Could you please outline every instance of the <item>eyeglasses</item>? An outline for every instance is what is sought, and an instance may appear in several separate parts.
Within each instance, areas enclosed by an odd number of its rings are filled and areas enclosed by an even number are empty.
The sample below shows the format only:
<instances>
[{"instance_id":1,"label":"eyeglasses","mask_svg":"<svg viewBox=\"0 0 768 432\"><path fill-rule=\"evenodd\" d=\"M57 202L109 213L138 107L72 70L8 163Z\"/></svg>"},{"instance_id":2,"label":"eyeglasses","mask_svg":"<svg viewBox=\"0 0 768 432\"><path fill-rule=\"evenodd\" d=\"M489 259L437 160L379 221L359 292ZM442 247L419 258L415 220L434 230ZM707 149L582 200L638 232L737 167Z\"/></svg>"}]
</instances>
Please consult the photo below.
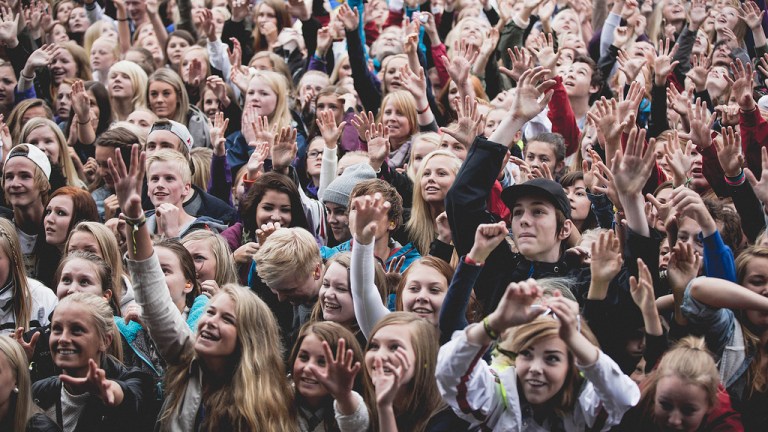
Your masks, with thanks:
<instances>
[{"instance_id":1,"label":"eyeglasses","mask_svg":"<svg viewBox=\"0 0 768 432\"><path fill-rule=\"evenodd\" d=\"M323 155L323 151L309 151L307 155L309 159L315 159L322 156Z\"/></svg>"}]
</instances>

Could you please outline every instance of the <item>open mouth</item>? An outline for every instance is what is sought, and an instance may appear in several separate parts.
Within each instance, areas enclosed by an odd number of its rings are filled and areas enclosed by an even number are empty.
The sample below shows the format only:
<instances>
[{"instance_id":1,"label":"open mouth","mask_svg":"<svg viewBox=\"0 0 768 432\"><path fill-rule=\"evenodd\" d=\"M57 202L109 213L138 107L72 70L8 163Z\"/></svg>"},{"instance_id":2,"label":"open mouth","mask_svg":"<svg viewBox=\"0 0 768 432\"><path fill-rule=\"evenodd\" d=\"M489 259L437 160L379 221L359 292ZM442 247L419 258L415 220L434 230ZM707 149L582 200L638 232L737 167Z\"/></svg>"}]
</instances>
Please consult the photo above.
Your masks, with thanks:
<instances>
[{"instance_id":1,"label":"open mouth","mask_svg":"<svg viewBox=\"0 0 768 432\"><path fill-rule=\"evenodd\" d=\"M412 309L412 312L417 314L420 315L431 315L433 314L433 310L421 307L417 308Z\"/></svg>"},{"instance_id":2,"label":"open mouth","mask_svg":"<svg viewBox=\"0 0 768 432\"><path fill-rule=\"evenodd\" d=\"M204 330L200 331L199 336L202 339L212 341L216 341L220 340L220 338L209 331L207 330Z\"/></svg>"},{"instance_id":3,"label":"open mouth","mask_svg":"<svg viewBox=\"0 0 768 432\"><path fill-rule=\"evenodd\" d=\"M64 349L60 348L56 350L56 354L62 356L74 355L75 354L79 352L78 350L70 349Z\"/></svg>"},{"instance_id":4,"label":"open mouth","mask_svg":"<svg viewBox=\"0 0 768 432\"><path fill-rule=\"evenodd\" d=\"M341 306L335 303L329 302L325 302L323 306L324 310L331 311L335 311L341 309Z\"/></svg>"},{"instance_id":5,"label":"open mouth","mask_svg":"<svg viewBox=\"0 0 768 432\"><path fill-rule=\"evenodd\" d=\"M532 379L528 380L526 380L526 384L531 387L534 388L539 388L543 387L547 384L543 381Z\"/></svg>"}]
</instances>

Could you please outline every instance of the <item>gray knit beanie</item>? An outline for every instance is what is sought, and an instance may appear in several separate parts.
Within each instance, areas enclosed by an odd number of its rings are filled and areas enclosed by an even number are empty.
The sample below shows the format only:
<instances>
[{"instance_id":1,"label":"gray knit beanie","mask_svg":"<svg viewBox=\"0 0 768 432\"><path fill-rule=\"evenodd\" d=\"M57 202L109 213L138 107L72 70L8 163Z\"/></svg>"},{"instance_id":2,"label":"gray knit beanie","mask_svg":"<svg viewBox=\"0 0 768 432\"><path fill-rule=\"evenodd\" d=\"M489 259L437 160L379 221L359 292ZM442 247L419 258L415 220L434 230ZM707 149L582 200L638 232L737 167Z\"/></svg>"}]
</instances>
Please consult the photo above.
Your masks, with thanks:
<instances>
[{"instance_id":1,"label":"gray knit beanie","mask_svg":"<svg viewBox=\"0 0 768 432\"><path fill-rule=\"evenodd\" d=\"M332 181L324 190L321 199L324 202L330 202L346 208L349 204L349 198L354 186L363 181L376 178L376 174L370 165L366 163L362 163L350 166L345 169L342 174Z\"/></svg>"}]
</instances>

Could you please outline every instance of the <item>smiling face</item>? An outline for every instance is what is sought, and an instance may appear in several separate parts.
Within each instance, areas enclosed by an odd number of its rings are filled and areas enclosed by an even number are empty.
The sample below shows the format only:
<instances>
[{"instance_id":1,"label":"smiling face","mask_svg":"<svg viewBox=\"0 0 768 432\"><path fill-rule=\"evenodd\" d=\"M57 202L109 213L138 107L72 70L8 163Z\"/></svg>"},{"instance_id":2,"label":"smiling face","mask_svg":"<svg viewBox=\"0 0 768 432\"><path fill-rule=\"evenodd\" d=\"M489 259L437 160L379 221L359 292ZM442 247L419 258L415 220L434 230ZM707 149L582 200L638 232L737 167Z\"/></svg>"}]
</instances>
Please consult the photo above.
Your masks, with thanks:
<instances>
[{"instance_id":1,"label":"smiling face","mask_svg":"<svg viewBox=\"0 0 768 432\"><path fill-rule=\"evenodd\" d=\"M747 263L744 277L741 284L748 289L763 296L768 296L768 258L758 257L752 257ZM768 329L768 313L752 310L746 310L746 316L750 323L761 329Z\"/></svg>"},{"instance_id":2,"label":"smiling face","mask_svg":"<svg viewBox=\"0 0 768 432\"><path fill-rule=\"evenodd\" d=\"M197 280L201 282L208 280L215 280L217 265L216 258L208 241L206 240L198 240L184 243L185 248L188 250L194 261L196 269Z\"/></svg>"},{"instance_id":3,"label":"smiling face","mask_svg":"<svg viewBox=\"0 0 768 432\"><path fill-rule=\"evenodd\" d=\"M530 196L518 198L512 209L512 230L518 250L529 260L547 262L556 262L559 257L560 243L566 237L567 230L563 229L558 236L556 209L552 203L541 197Z\"/></svg>"},{"instance_id":4,"label":"smiling face","mask_svg":"<svg viewBox=\"0 0 768 432\"><path fill-rule=\"evenodd\" d=\"M274 112L277 105L277 96L274 90L268 85L260 79L252 79L247 90L245 105L255 107L258 116L271 116Z\"/></svg>"},{"instance_id":5,"label":"smiling face","mask_svg":"<svg viewBox=\"0 0 768 432\"><path fill-rule=\"evenodd\" d=\"M149 84L149 105L151 110L159 117L172 119L175 117L178 103L178 98L174 87L167 83L160 81L154 81Z\"/></svg>"},{"instance_id":6,"label":"smiling face","mask_svg":"<svg viewBox=\"0 0 768 432\"><path fill-rule=\"evenodd\" d=\"M321 303L324 320L336 322L340 324L347 324L355 321L355 317L353 304L349 281L349 271L346 267L336 262L332 262L327 268L323 277L318 297Z\"/></svg>"},{"instance_id":7,"label":"smiling face","mask_svg":"<svg viewBox=\"0 0 768 432\"><path fill-rule=\"evenodd\" d=\"M408 137L411 133L411 125L407 117L403 111L397 108L392 100L387 102L384 108L382 116L382 122L388 129L390 138L401 139Z\"/></svg>"},{"instance_id":8,"label":"smiling face","mask_svg":"<svg viewBox=\"0 0 768 432\"><path fill-rule=\"evenodd\" d=\"M169 39L166 51L169 62L173 67L178 68L179 64L180 64L183 52L190 46L186 40L181 38L177 36L171 36Z\"/></svg>"},{"instance_id":9,"label":"smiling face","mask_svg":"<svg viewBox=\"0 0 768 432\"><path fill-rule=\"evenodd\" d=\"M65 48L58 50L58 53L49 66L53 80L55 85L59 85L65 78L75 78L77 74L77 65L72 54Z\"/></svg>"},{"instance_id":10,"label":"smiling face","mask_svg":"<svg viewBox=\"0 0 768 432\"><path fill-rule=\"evenodd\" d=\"M96 330L96 325L92 316L85 306L75 303L67 303L56 307L53 315L49 345L55 366L60 368L68 375L75 377L84 377L87 373L89 360L94 359L99 365L101 357L106 351L110 341L108 337L106 341L101 338Z\"/></svg>"},{"instance_id":11,"label":"smiling face","mask_svg":"<svg viewBox=\"0 0 768 432\"><path fill-rule=\"evenodd\" d=\"M23 208L38 203L41 199L41 192L35 185L34 176L37 165L29 159L25 157L13 157L5 163L3 171L4 182L3 187L9 204L13 207Z\"/></svg>"},{"instance_id":12,"label":"smiling face","mask_svg":"<svg viewBox=\"0 0 768 432\"><path fill-rule=\"evenodd\" d=\"M347 208L331 202L325 202L327 221L331 228L334 237L337 241L342 242L348 240L351 236L349 228L349 222L347 212Z\"/></svg>"},{"instance_id":13,"label":"smiling face","mask_svg":"<svg viewBox=\"0 0 768 432\"><path fill-rule=\"evenodd\" d=\"M403 310L407 312L412 312L426 319L431 323L437 326L439 318L440 310L448 288L448 282L444 276L436 268L417 263L412 266L414 269L410 270L401 295L402 297Z\"/></svg>"},{"instance_id":14,"label":"smiling face","mask_svg":"<svg viewBox=\"0 0 768 432\"><path fill-rule=\"evenodd\" d=\"M516 373L526 399L534 407L545 404L553 398L562 388L569 370L568 349L563 340L556 336L552 336L541 340L520 351L515 361Z\"/></svg>"},{"instance_id":15,"label":"smiling face","mask_svg":"<svg viewBox=\"0 0 768 432\"><path fill-rule=\"evenodd\" d=\"M411 339L410 330L410 326L406 324L392 324L380 328L376 333L372 335L369 341L367 350L364 357L365 367L367 368L369 375L375 370L375 359L381 359L386 374L391 374L391 368L401 366L400 362L395 354L398 348L402 348L411 365L415 364L416 355ZM401 379L402 386L408 384L413 377L415 367L411 367Z\"/></svg>"},{"instance_id":16,"label":"smiling face","mask_svg":"<svg viewBox=\"0 0 768 432\"><path fill-rule=\"evenodd\" d=\"M291 209L292 210L290 199L287 194L274 190L267 190L264 194L256 209L256 221L257 227L272 222L279 222L284 227L289 227L292 219Z\"/></svg>"},{"instance_id":17,"label":"smiling face","mask_svg":"<svg viewBox=\"0 0 768 432\"><path fill-rule=\"evenodd\" d=\"M68 247L66 253L68 254L75 251L82 251L92 253L103 259L102 251L100 245L93 234L83 231L75 231L70 235Z\"/></svg>"},{"instance_id":18,"label":"smiling face","mask_svg":"<svg viewBox=\"0 0 768 432\"><path fill-rule=\"evenodd\" d=\"M292 376L295 388L309 406L315 407L321 405L323 399L329 395L328 391L319 382L312 371L306 367L311 364L323 369L327 368L327 361L321 340L314 334L311 333L306 335L302 341L301 345L292 369Z\"/></svg>"},{"instance_id":19,"label":"smiling face","mask_svg":"<svg viewBox=\"0 0 768 432\"><path fill-rule=\"evenodd\" d=\"M45 212L44 222L46 242L51 245L61 245L66 241L69 230L70 223L73 217L74 205L71 197L63 195L59 195L52 198L47 205Z\"/></svg>"},{"instance_id":20,"label":"smiling face","mask_svg":"<svg viewBox=\"0 0 768 432\"><path fill-rule=\"evenodd\" d=\"M699 385L684 381L675 375L659 378L654 399L654 411L653 416L656 424L664 430L668 430L692 432L698 430L710 407L707 398L706 391Z\"/></svg>"},{"instance_id":21,"label":"smiling face","mask_svg":"<svg viewBox=\"0 0 768 432\"><path fill-rule=\"evenodd\" d=\"M102 282L99 277L99 273L95 265L89 261L81 258L75 258L69 260L63 267L56 291L57 296L60 300L71 294L78 292L85 292L99 296L111 296L111 292L107 293L103 293Z\"/></svg>"},{"instance_id":22,"label":"smiling face","mask_svg":"<svg viewBox=\"0 0 768 432\"><path fill-rule=\"evenodd\" d=\"M203 94L203 111L210 121L214 121L216 113L220 111L220 102L218 98L214 92L206 88Z\"/></svg>"},{"instance_id":23,"label":"smiling face","mask_svg":"<svg viewBox=\"0 0 768 432\"><path fill-rule=\"evenodd\" d=\"M205 312L198 321L198 328L194 348L198 356L205 361L215 359L227 358L235 352L238 346L237 331L237 315L234 301L227 293L220 293L211 299Z\"/></svg>"},{"instance_id":24,"label":"smiling face","mask_svg":"<svg viewBox=\"0 0 768 432\"><path fill-rule=\"evenodd\" d=\"M447 193L455 179L456 175L450 167L450 159L445 156L432 156L424 166L420 182L422 196L427 203L439 203L444 202Z\"/></svg>"},{"instance_id":25,"label":"smiling face","mask_svg":"<svg viewBox=\"0 0 768 432\"><path fill-rule=\"evenodd\" d=\"M164 203L169 203L181 208L184 200L190 192L191 185L184 181L175 164L171 162L160 161L156 161L149 166L147 170L147 177L148 193L153 204L156 207Z\"/></svg>"},{"instance_id":26,"label":"smiling face","mask_svg":"<svg viewBox=\"0 0 768 432\"><path fill-rule=\"evenodd\" d=\"M41 125L30 132L27 136L26 142L37 147L45 153L51 163L58 163L60 154L59 149L59 145L56 134L54 132L51 128L45 125Z\"/></svg>"}]
</instances>

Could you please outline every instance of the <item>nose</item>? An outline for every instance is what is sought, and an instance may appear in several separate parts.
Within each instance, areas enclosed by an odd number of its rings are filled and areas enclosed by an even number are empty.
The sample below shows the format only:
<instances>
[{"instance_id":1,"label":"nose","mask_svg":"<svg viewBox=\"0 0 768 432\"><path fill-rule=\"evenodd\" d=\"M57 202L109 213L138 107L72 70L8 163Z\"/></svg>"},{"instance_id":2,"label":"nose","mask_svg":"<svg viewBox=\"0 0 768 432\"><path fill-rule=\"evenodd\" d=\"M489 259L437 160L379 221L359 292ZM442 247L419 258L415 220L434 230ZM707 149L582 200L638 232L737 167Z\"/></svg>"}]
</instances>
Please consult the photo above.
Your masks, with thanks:
<instances>
[{"instance_id":1,"label":"nose","mask_svg":"<svg viewBox=\"0 0 768 432\"><path fill-rule=\"evenodd\" d=\"M530 364L529 368L529 372L535 375L541 374L542 372L542 367L541 360L539 359L534 359Z\"/></svg>"},{"instance_id":2,"label":"nose","mask_svg":"<svg viewBox=\"0 0 768 432\"><path fill-rule=\"evenodd\" d=\"M682 418L678 410L674 409L670 414L668 419L668 423L669 425L674 427L678 427L682 425Z\"/></svg>"},{"instance_id":3,"label":"nose","mask_svg":"<svg viewBox=\"0 0 768 432\"><path fill-rule=\"evenodd\" d=\"M272 221L277 222L281 221L280 220L280 216L279 213L275 212L273 212L270 217Z\"/></svg>"}]
</instances>

